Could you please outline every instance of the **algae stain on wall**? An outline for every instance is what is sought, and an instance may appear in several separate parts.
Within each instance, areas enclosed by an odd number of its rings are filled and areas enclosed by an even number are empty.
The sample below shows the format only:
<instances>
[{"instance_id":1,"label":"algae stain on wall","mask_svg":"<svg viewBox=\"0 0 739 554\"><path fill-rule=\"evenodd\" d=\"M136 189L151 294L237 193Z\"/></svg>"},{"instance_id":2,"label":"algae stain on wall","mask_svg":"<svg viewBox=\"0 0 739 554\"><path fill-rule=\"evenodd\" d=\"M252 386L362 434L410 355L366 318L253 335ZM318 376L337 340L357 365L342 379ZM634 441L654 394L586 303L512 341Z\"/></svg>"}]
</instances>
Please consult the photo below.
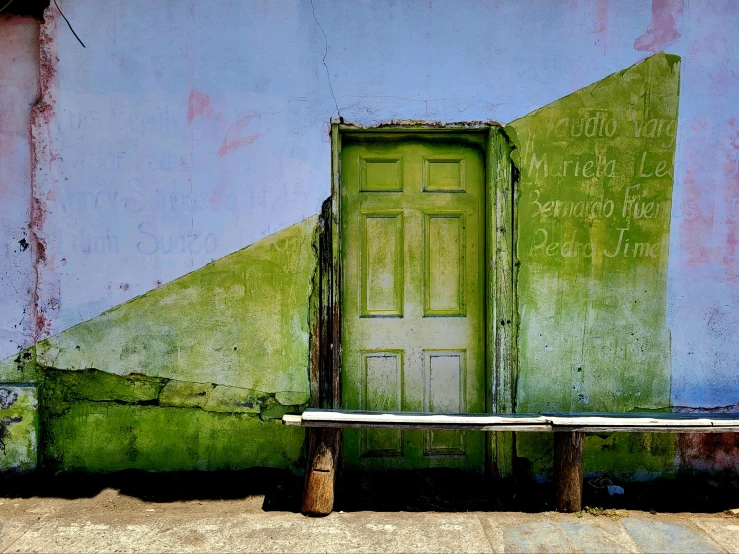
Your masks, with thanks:
<instances>
[{"instance_id":1,"label":"algae stain on wall","mask_svg":"<svg viewBox=\"0 0 739 554\"><path fill-rule=\"evenodd\" d=\"M0 362L0 382L34 381L40 389L40 410L36 406L35 386L7 388L33 392L33 408L25 410L20 421L10 421L6 429L11 454L0 458L1 468L31 469L39 452L41 465L59 470L110 471L133 468L152 470L235 469L257 466L299 469L305 432L281 425L280 419L285 413L302 411L309 398L309 316L317 266L315 236L318 217L312 217L83 323ZM25 458L18 451L27 441L31 429L34 437ZM0 388L0 416L6 415L2 403ZM14 404L15 412L29 402Z\"/></svg>"},{"instance_id":2,"label":"algae stain on wall","mask_svg":"<svg viewBox=\"0 0 739 554\"><path fill-rule=\"evenodd\" d=\"M39 343L37 347L37 361L44 366L73 370L93 368L120 375L138 374L192 382L213 383L274 393L291 393L300 397L291 404L305 404L309 393L308 370L309 338L308 305L316 263L312 240L317 218L312 217L267 238Z\"/></svg>"},{"instance_id":3,"label":"algae stain on wall","mask_svg":"<svg viewBox=\"0 0 739 554\"><path fill-rule=\"evenodd\" d=\"M110 471L133 468L164 471L238 469L256 466L288 468L294 470L300 467L304 430L284 427L279 420L286 413L303 411L302 405L284 405L285 399L280 395L210 383L194 383L136 374L120 376L92 369L73 371L45 368L41 397L41 456L44 467L60 470Z\"/></svg>"},{"instance_id":4,"label":"algae stain on wall","mask_svg":"<svg viewBox=\"0 0 739 554\"><path fill-rule=\"evenodd\" d=\"M55 469L93 471L112 471L124 469L140 469L154 471L211 470L240 469L257 466L285 468L295 471L301 467L304 433L301 428L293 429L283 426L279 420L265 420L247 413L217 413L191 408L128 405L110 402L79 401L65 405L63 410L48 417L43 436L43 459L46 466Z\"/></svg>"},{"instance_id":5,"label":"algae stain on wall","mask_svg":"<svg viewBox=\"0 0 739 554\"><path fill-rule=\"evenodd\" d=\"M516 147L515 160L520 172L518 195L518 302L520 318L517 412L562 411L623 411L667 407L670 402L670 336L666 324L666 282L679 86L679 57L659 54L543 108L506 126ZM519 437L519 452L535 441Z\"/></svg>"}]
</instances>

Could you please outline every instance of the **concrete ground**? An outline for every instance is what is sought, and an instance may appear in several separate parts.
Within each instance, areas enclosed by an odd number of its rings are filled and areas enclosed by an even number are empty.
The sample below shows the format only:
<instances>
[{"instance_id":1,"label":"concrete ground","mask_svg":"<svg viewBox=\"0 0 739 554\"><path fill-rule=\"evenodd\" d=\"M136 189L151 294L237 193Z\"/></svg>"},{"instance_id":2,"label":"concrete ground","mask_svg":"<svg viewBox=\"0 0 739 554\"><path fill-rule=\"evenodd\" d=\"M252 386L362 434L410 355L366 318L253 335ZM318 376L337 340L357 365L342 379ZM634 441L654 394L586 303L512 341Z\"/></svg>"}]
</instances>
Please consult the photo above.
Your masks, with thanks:
<instances>
[{"instance_id":1,"label":"concrete ground","mask_svg":"<svg viewBox=\"0 0 739 554\"><path fill-rule=\"evenodd\" d=\"M239 499L182 500L162 502L133 497L107 487L91 497L74 498L40 497L0 499L0 551L5 552L425 552L686 552L739 552L739 517L730 512L713 514L653 514L641 511L623 510L575 514L504 512L338 512L324 518L308 518L290 511L266 511L264 495L254 495Z\"/></svg>"},{"instance_id":2,"label":"concrete ground","mask_svg":"<svg viewBox=\"0 0 739 554\"><path fill-rule=\"evenodd\" d=\"M0 480L0 552L513 552L739 552L739 510L739 482L733 477L684 477L648 483L619 482L626 494L612 497L602 491L602 479L586 480L585 505L593 507L578 514L561 514L551 511L552 487L525 480L511 482L508 486L459 473L440 471L343 476L334 513L326 518L308 518L298 514L303 478L275 470L246 470L216 473L190 472L167 474L131 471L105 475L36 473Z\"/></svg>"}]
</instances>

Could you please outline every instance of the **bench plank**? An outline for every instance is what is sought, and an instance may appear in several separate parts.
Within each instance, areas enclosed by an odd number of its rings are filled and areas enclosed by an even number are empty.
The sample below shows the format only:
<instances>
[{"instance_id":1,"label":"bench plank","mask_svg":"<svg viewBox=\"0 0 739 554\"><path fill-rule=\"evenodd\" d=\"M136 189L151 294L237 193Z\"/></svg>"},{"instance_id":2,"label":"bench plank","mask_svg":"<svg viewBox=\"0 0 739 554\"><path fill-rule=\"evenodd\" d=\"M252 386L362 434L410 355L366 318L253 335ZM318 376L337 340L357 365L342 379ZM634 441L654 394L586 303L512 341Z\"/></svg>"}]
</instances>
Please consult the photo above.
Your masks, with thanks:
<instances>
[{"instance_id":1,"label":"bench plank","mask_svg":"<svg viewBox=\"0 0 739 554\"><path fill-rule=\"evenodd\" d=\"M573 413L563 414L547 413L543 414L555 427L582 428L586 430L590 428L612 428L644 428L647 433L651 430L655 432L670 432L672 428L684 427L699 428L726 427L739 427L739 414L716 414L656 413Z\"/></svg>"},{"instance_id":2,"label":"bench plank","mask_svg":"<svg viewBox=\"0 0 739 554\"><path fill-rule=\"evenodd\" d=\"M282 416L282 423L287 426L302 426L302 416L297 414L287 414Z\"/></svg>"},{"instance_id":3,"label":"bench plank","mask_svg":"<svg viewBox=\"0 0 739 554\"><path fill-rule=\"evenodd\" d=\"M408 412L398 413L390 413L359 411L340 411L306 410L302 416L301 425L307 427L381 428L408 429L430 429L494 431L551 431L551 426L544 417L536 415L516 414L445 414Z\"/></svg>"},{"instance_id":4,"label":"bench plank","mask_svg":"<svg viewBox=\"0 0 739 554\"><path fill-rule=\"evenodd\" d=\"M732 433L739 432L739 426L631 426L621 426L607 425L603 426L585 425L557 425L552 427L552 431L557 432L574 432L578 431L592 434L596 433L614 433L618 432L633 433L669 433L673 434L690 433Z\"/></svg>"},{"instance_id":5,"label":"bench plank","mask_svg":"<svg viewBox=\"0 0 739 554\"><path fill-rule=\"evenodd\" d=\"M472 431L501 431L524 432L552 432L552 427L546 424L536 425L508 425L504 424L488 425L455 424L451 423L392 423L392 424L377 422L347 423L329 422L304 422L302 427L313 428L317 427L328 428L338 428L379 429L416 430L449 430Z\"/></svg>"},{"instance_id":6,"label":"bench plank","mask_svg":"<svg viewBox=\"0 0 739 554\"><path fill-rule=\"evenodd\" d=\"M739 432L739 417L735 414L605 413L527 414L445 414L412 412L390 413L364 411L307 409L300 415L284 415L283 420L284 425L320 428L379 428L536 432L588 432L592 433L617 432L717 433Z\"/></svg>"}]
</instances>

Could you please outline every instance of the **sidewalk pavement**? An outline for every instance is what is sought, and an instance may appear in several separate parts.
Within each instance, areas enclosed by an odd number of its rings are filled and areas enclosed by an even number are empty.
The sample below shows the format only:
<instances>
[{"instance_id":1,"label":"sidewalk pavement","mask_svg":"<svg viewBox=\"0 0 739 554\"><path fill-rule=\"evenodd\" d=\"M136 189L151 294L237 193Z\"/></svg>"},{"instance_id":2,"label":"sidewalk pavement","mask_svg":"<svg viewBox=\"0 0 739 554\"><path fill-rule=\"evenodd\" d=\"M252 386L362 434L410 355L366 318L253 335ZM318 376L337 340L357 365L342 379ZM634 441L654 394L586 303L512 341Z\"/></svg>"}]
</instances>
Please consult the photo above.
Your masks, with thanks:
<instances>
[{"instance_id":1,"label":"sidewalk pavement","mask_svg":"<svg viewBox=\"0 0 739 554\"><path fill-rule=\"evenodd\" d=\"M575 514L503 512L338 512L324 518L310 518L288 511L264 511L265 496L255 495L241 499L153 502L123 494L108 487L90 498L0 498L0 551L5 552L411 552L650 552L708 553L719 552L739 552L739 516L731 513L699 514L652 514L648 512L625 510Z\"/></svg>"}]
</instances>

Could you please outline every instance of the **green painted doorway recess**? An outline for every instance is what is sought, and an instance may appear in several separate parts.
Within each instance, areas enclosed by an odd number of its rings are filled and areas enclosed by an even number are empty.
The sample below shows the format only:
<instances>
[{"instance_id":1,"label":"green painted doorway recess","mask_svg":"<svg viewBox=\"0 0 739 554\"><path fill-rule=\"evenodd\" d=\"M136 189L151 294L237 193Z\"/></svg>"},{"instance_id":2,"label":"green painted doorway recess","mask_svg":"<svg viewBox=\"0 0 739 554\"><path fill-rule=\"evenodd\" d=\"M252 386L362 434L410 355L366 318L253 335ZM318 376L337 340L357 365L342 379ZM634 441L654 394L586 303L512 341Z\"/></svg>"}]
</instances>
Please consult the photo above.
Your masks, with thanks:
<instances>
[{"instance_id":1,"label":"green painted doorway recess","mask_svg":"<svg viewBox=\"0 0 739 554\"><path fill-rule=\"evenodd\" d=\"M484 136L456 134L391 134L345 135L342 140L341 163L342 366L342 403L346 409L454 413L485 412L485 166ZM375 469L405 469L444 467L483 471L485 460L485 434L456 431L368 430L344 430L344 462L348 468Z\"/></svg>"}]
</instances>

